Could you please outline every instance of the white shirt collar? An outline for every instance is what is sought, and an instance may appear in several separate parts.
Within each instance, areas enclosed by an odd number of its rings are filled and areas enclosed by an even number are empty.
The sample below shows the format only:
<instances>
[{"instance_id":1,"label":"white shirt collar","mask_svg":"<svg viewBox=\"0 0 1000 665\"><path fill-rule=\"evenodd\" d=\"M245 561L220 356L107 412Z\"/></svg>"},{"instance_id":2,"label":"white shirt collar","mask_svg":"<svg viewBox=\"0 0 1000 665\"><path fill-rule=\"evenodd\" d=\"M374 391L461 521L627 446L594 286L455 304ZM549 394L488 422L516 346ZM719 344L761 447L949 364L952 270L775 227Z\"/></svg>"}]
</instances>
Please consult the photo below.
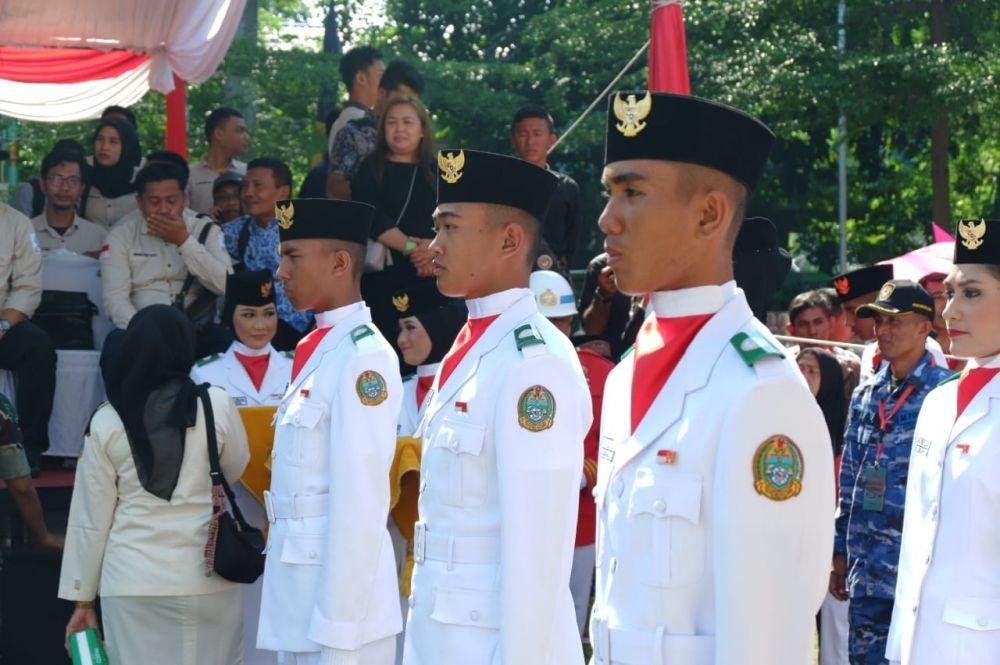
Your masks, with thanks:
<instances>
[{"instance_id":1,"label":"white shirt collar","mask_svg":"<svg viewBox=\"0 0 1000 665\"><path fill-rule=\"evenodd\" d=\"M984 358L970 360L969 365L968 363L969 369L984 368L1000 368L1000 354Z\"/></svg>"},{"instance_id":2,"label":"white shirt collar","mask_svg":"<svg viewBox=\"0 0 1000 665\"><path fill-rule=\"evenodd\" d=\"M238 340L233 342L231 348L234 353L249 357L256 357L270 354L272 350L271 344L269 343L260 349L255 350L248 347L239 341Z\"/></svg>"},{"instance_id":3,"label":"white shirt collar","mask_svg":"<svg viewBox=\"0 0 1000 665\"><path fill-rule=\"evenodd\" d=\"M315 317L316 321L316 328L322 328L331 327L355 313L365 308L365 304L362 300L354 303L328 311L316 313Z\"/></svg>"},{"instance_id":4,"label":"white shirt collar","mask_svg":"<svg viewBox=\"0 0 1000 665\"><path fill-rule=\"evenodd\" d=\"M433 363L435 364L423 365L416 367L416 373L418 377L433 377L436 373L439 367L440 367L440 363Z\"/></svg>"},{"instance_id":5,"label":"white shirt collar","mask_svg":"<svg viewBox=\"0 0 1000 665\"><path fill-rule=\"evenodd\" d=\"M673 318L717 313L729 299L736 295L738 289L734 280L730 280L721 285L707 285L671 291L663 291L651 293L650 304L656 316L660 318Z\"/></svg>"},{"instance_id":6,"label":"white shirt collar","mask_svg":"<svg viewBox=\"0 0 1000 665\"><path fill-rule=\"evenodd\" d=\"M470 319L476 319L499 315L525 296L533 296L529 288L513 288L466 301Z\"/></svg>"}]
</instances>

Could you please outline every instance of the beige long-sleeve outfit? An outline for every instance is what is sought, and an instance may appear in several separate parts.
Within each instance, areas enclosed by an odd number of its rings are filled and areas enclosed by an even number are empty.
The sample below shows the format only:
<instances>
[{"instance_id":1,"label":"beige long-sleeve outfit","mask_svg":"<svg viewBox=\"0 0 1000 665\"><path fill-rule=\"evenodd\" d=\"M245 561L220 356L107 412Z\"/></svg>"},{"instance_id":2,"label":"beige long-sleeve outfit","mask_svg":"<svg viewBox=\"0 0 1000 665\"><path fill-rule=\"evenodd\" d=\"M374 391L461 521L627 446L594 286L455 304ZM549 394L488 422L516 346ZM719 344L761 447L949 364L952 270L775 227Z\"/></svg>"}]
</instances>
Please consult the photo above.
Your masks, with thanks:
<instances>
[{"instance_id":1,"label":"beige long-sleeve outfit","mask_svg":"<svg viewBox=\"0 0 1000 665\"><path fill-rule=\"evenodd\" d=\"M115 409L107 403L94 414L76 472L59 587L59 597L71 601L91 601L100 593L108 653L113 665L232 665L242 661L242 616L240 586L206 571L203 556L212 509L205 420L200 401L196 425L187 431L179 479L169 502L144 490L139 480L124 427ZM233 482L240 477L249 459L246 435L231 397L221 388L210 388L222 473Z\"/></svg>"}]
</instances>

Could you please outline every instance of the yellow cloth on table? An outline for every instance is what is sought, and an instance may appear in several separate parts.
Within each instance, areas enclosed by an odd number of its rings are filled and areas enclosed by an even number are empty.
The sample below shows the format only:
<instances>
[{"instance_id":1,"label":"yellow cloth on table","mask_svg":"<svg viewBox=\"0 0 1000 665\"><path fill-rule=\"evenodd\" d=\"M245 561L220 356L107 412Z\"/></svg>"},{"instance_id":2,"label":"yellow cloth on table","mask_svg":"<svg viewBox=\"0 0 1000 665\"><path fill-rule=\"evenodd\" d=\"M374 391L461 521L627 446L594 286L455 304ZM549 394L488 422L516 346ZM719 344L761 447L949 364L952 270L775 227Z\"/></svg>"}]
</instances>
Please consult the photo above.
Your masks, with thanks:
<instances>
[{"instance_id":1,"label":"yellow cloth on table","mask_svg":"<svg viewBox=\"0 0 1000 665\"><path fill-rule=\"evenodd\" d=\"M275 428L273 423L276 406L255 406L253 407L242 407L238 409L246 431L250 455L250 460L241 478L241 482L257 500L263 505L263 492L270 487L271 468L270 459L274 440Z\"/></svg>"},{"instance_id":2,"label":"yellow cloth on table","mask_svg":"<svg viewBox=\"0 0 1000 665\"><path fill-rule=\"evenodd\" d=\"M400 581L400 593L405 597L410 596L410 582L413 565L412 557L414 526L419 517L418 506L420 476L421 438L401 436L397 438L396 452L390 470L390 512L400 531L407 541L407 559Z\"/></svg>"}]
</instances>

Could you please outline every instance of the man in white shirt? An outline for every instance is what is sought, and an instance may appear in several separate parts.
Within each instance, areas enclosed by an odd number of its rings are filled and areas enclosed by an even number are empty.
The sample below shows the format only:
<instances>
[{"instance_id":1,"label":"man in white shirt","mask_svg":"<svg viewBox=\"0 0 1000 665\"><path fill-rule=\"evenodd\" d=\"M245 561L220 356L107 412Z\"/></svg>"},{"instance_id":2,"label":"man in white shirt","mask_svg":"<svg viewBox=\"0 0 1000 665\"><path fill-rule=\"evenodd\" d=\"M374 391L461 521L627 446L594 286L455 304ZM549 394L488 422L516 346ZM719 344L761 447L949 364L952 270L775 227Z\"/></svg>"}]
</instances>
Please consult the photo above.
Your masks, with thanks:
<instances>
[{"instance_id":1,"label":"man in white shirt","mask_svg":"<svg viewBox=\"0 0 1000 665\"><path fill-rule=\"evenodd\" d=\"M53 152L45 156L41 168L41 186L46 198L44 212L31 220L39 246L43 252L61 249L98 259L107 230L79 216L76 211L85 182L86 162L78 155L62 152Z\"/></svg>"}]
</instances>

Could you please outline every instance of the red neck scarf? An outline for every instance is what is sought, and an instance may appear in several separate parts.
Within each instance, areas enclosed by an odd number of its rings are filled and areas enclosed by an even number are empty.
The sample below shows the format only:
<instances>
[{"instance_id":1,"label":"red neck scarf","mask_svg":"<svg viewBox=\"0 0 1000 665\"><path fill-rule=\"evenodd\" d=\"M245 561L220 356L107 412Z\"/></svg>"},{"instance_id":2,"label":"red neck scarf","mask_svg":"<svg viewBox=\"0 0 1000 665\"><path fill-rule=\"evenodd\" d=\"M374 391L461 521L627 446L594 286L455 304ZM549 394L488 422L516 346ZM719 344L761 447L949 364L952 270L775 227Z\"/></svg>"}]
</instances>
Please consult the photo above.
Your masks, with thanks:
<instances>
[{"instance_id":1,"label":"red neck scarf","mask_svg":"<svg viewBox=\"0 0 1000 665\"><path fill-rule=\"evenodd\" d=\"M241 364L251 380L255 389L259 391L269 365L270 354L266 354L257 356L247 356L234 351L234 355Z\"/></svg>"},{"instance_id":2,"label":"red neck scarf","mask_svg":"<svg viewBox=\"0 0 1000 665\"><path fill-rule=\"evenodd\" d=\"M474 344L485 332L491 323L497 319L500 314L474 319L469 319L460 331L452 347L446 355L442 362L439 388L444 386L449 377Z\"/></svg>"},{"instance_id":3,"label":"red neck scarf","mask_svg":"<svg viewBox=\"0 0 1000 665\"><path fill-rule=\"evenodd\" d=\"M316 328L308 334L297 344L294 355L291 374L291 379L293 382L301 370L305 365L315 350L326 335L333 327Z\"/></svg>"},{"instance_id":4,"label":"red neck scarf","mask_svg":"<svg viewBox=\"0 0 1000 665\"><path fill-rule=\"evenodd\" d=\"M1000 368L981 367L972 369L966 373L959 379L958 390L958 396L956 418L962 415L965 409L983 387L987 384L1000 372Z\"/></svg>"}]
</instances>

